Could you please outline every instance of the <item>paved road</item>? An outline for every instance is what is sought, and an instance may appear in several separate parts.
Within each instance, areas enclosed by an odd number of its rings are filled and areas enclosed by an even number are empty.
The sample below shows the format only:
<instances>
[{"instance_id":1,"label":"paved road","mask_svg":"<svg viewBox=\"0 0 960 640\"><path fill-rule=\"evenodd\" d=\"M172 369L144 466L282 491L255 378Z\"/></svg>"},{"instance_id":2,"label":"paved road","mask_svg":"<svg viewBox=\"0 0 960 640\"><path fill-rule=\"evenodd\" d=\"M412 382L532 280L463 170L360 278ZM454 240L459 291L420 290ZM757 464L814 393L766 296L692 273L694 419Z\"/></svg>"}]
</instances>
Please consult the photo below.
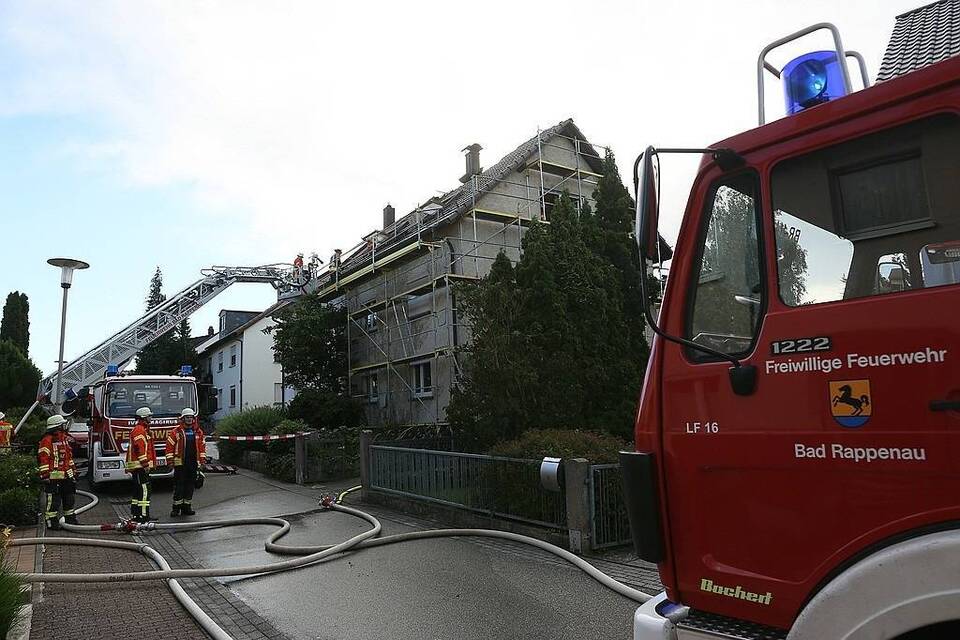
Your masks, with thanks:
<instances>
[{"instance_id":1,"label":"paved road","mask_svg":"<svg viewBox=\"0 0 960 640\"><path fill-rule=\"evenodd\" d=\"M575 569L545 553L514 544L480 539L450 539L417 541L366 550L319 565L270 576L224 580L252 609L289 637L343 640L381 638L409 639L440 638L629 638L635 604L605 589ZM200 519L297 513L315 508L320 488L303 488L269 481L256 474L244 472L235 476L208 476L207 485L194 496ZM279 559L264 552L261 544L272 528L255 526L180 533L175 536L204 566L235 566ZM324 512L291 519L294 530L281 542L289 544L318 544L340 541L367 528L368 524L344 513ZM383 522L385 535L423 528L426 523L383 508L371 509ZM156 513L169 518L170 488L161 482L155 494ZM332 492L344 485L325 487Z\"/></svg>"}]
</instances>

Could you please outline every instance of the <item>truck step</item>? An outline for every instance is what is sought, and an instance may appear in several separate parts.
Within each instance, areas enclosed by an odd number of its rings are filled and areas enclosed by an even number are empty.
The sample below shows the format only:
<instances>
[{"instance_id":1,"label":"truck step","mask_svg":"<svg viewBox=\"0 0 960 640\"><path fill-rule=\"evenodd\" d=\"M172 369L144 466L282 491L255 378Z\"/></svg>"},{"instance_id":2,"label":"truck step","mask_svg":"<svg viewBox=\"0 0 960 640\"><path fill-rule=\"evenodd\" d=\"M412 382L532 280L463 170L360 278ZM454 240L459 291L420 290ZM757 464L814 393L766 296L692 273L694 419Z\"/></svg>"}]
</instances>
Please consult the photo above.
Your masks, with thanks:
<instances>
[{"instance_id":1,"label":"truck step","mask_svg":"<svg viewBox=\"0 0 960 640\"><path fill-rule=\"evenodd\" d=\"M677 625L678 640L703 640L719 638L726 639L749 640L784 640L787 634L786 630L776 628L728 617L696 610L691 610L688 616Z\"/></svg>"}]
</instances>

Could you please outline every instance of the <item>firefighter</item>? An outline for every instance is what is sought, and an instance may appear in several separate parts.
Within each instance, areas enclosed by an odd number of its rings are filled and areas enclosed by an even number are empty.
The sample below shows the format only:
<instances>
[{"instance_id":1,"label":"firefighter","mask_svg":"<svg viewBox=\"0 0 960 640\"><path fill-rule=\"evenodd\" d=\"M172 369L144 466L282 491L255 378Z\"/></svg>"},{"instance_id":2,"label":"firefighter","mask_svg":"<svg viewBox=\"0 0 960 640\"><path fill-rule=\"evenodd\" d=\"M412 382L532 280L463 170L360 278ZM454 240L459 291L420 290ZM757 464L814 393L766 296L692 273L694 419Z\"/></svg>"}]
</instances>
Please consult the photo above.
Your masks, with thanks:
<instances>
[{"instance_id":1,"label":"firefighter","mask_svg":"<svg viewBox=\"0 0 960 640\"><path fill-rule=\"evenodd\" d=\"M0 456L9 453L11 449L11 443L13 432L13 425L5 420L5 414L0 411Z\"/></svg>"},{"instance_id":2,"label":"firefighter","mask_svg":"<svg viewBox=\"0 0 960 640\"><path fill-rule=\"evenodd\" d=\"M126 454L126 472L131 474L133 482L133 490L131 502L131 511L134 521L142 523L157 520L150 517L150 506L151 488L150 472L156 465L156 457L153 440L150 431L150 425L152 413L149 407L142 407L136 410L136 423L130 435L130 439Z\"/></svg>"},{"instance_id":3,"label":"firefighter","mask_svg":"<svg viewBox=\"0 0 960 640\"><path fill-rule=\"evenodd\" d=\"M76 470L70 445L65 432L66 419L58 413L47 420L46 432L38 445L38 461L40 478L43 484L46 498L44 515L46 526L51 529L60 529L59 513L62 506L65 521L69 524L78 524L75 512Z\"/></svg>"},{"instance_id":4,"label":"firefighter","mask_svg":"<svg viewBox=\"0 0 960 640\"><path fill-rule=\"evenodd\" d=\"M173 505L171 517L196 515L192 505L192 498L197 478L198 469L206 460L204 433L197 420L195 411L190 407L182 409L180 421L177 426L169 431L166 441L166 463L174 467L174 482Z\"/></svg>"}]
</instances>

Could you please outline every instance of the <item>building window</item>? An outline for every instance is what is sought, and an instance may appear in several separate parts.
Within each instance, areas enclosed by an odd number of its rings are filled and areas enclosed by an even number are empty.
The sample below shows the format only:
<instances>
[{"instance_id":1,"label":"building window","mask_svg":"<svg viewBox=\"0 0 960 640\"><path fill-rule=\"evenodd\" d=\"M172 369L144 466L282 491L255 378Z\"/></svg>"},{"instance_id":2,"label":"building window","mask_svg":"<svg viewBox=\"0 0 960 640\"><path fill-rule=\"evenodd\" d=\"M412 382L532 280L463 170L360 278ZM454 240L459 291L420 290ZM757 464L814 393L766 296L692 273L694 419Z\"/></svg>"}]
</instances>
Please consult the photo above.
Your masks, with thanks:
<instances>
[{"instance_id":1,"label":"building window","mask_svg":"<svg viewBox=\"0 0 960 640\"><path fill-rule=\"evenodd\" d=\"M218 357L217 355L218 362L217 371L222 373L223 369L224 358L223 356L223 352L222 350L218 352Z\"/></svg>"},{"instance_id":2,"label":"building window","mask_svg":"<svg viewBox=\"0 0 960 640\"><path fill-rule=\"evenodd\" d=\"M283 395L283 387L281 383L274 383L274 404L278 405L282 405L284 400Z\"/></svg>"},{"instance_id":3,"label":"building window","mask_svg":"<svg viewBox=\"0 0 960 640\"><path fill-rule=\"evenodd\" d=\"M376 403L379 399L378 373L370 373L363 377L363 392L367 402L370 403Z\"/></svg>"},{"instance_id":4,"label":"building window","mask_svg":"<svg viewBox=\"0 0 960 640\"><path fill-rule=\"evenodd\" d=\"M229 407L237 407L237 395L236 386L230 386L230 402Z\"/></svg>"},{"instance_id":5,"label":"building window","mask_svg":"<svg viewBox=\"0 0 960 640\"><path fill-rule=\"evenodd\" d=\"M230 367L232 368L237 366L237 345L235 344L230 346Z\"/></svg>"},{"instance_id":6,"label":"building window","mask_svg":"<svg viewBox=\"0 0 960 640\"><path fill-rule=\"evenodd\" d=\"M225 314L221 314L220 318L219 319L219 329L220 333L223 333L225 328Z\"/></svg>"},{"instance_id":7,"label":"building window","mask_svg":"<svg viewBox=\"0 0 960 640\"><path fill-rule=\"evenodd\" d=\"M379 322L378 313L372 312L367 314L364 320L364 329L368 332L373 332L377 331Z\"/></svg>"},{"instance_id":8,"label":"building window","mask_svg":"<svg viewBox=\"0 0 960 640\"><path fill-rule=\"evenodd\" d=\"M407 319L412 320L429 314L432 310L433 294L428 292L424 294L410 297L407 301Z\"/></svg>"},{"instance_id":9,"label":"building window","mask_svg":"<svg viewBox=\"0 0 960 640\"><path fill-rule=\"evenodd\" d=\"M415 397L425 397L432 396L433 392L432 379L432 361L425 361L423 362L415 363L411 365L413 372L413 385Z\"/></svg>"}]
</instances>

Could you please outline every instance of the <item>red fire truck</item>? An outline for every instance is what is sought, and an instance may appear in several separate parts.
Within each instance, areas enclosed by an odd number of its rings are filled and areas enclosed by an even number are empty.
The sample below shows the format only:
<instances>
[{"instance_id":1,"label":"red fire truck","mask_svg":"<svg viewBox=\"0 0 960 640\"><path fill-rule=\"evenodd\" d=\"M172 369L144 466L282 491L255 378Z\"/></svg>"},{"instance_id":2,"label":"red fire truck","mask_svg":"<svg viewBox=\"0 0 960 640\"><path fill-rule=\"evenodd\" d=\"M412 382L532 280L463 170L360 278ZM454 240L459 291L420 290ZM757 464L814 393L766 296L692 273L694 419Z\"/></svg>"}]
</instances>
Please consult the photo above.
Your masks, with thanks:
<instances>
[{"instance_id":1,"label":"red fire truck","mask_svg":"<svg viewBox=\"0 0 960 640\"><path fill-rule=\"evenodd\" d=\"M635 425L636 451L620 455L635 547L642 558L657 563L665 592L640 607L634 618L635 639L782 638L796 640L960 638L960 58L954 57L853 93L837 30L824 23L772 44L759 59L758 76L772 72L783 80L789 116L764 125L761 92L760 126L702 150L648 148L637 162L637 234L645 260L656 263L658 159L668 153L699 152L703 158L689 197L660 314L646 318L656 333ZM805 57L778 69L764 59L768 51L818 28L833 32L837 49Z\"/></svg>"},{"instance_id":2,"label":"red fire truck","mask_svg":"<svg viewBox=\"0 0 960 640\"><path fill-rule=\"evenodd\" d=\"M177 424L181 411L188 407L198 411L197 385L195 378L185 373L179 376L148 375L124 375L111 367L104 379L94 384L84 395L81 415L87 415L90 428L88 474L91 486L109 482L129 479L124 470L125 456L130 433L135 423L137 409L146 406L152 410L151 432L160 465L151 475L162 477L172 476L172 469L162 463L167 432Z\"/></svg>"}]
</instances>

